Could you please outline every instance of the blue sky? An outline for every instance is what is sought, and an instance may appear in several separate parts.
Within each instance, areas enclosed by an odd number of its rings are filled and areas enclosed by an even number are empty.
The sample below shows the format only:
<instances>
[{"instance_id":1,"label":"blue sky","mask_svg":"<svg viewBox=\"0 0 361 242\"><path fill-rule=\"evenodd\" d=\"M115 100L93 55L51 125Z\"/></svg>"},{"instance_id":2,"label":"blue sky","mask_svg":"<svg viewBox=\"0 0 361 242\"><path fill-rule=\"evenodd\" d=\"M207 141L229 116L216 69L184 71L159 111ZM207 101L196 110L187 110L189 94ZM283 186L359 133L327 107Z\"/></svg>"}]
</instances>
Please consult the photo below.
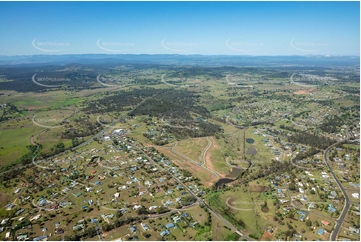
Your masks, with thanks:
<instances>
[{"instance_id":1,"label":"blue sky","mask_svg":"<svg viewBox=\"0 0 361 242\"><path fill-rule=\"evenodd\" d=\"M233 55L360 55L360 2L354 2L0 2L0 55L70 54L102 53L111 54L193 54L216 55L220 54Z\"/></svg>"}]
</instances>

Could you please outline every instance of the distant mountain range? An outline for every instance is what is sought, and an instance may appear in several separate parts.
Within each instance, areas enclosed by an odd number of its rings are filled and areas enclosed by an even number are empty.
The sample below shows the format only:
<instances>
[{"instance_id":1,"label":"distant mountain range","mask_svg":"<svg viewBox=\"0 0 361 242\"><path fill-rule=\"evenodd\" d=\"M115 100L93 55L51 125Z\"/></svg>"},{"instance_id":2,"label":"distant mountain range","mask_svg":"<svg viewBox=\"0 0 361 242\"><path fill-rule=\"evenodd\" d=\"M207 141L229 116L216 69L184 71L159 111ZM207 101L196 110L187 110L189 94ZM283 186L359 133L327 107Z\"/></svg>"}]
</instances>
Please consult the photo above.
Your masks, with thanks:
<instances>
[{"instance_id":1,"label":"distant mountain range","mask_svg":"<svg viewBox=\"0 0 361 242\"><path fill-rule=\"evenodd\" d=\"M360 63L360 56L323 56L319 55L299 56L253 56L213 55L177 55L171 54L167 55L163 54L156 55L140 54L139 55L131 54L74 54L72 55L42 55L20 56L0 56L0 66L10 66L19 65L34 66L47 64L52 65L62 65L74 63L83 64L104 64L108 63L131 64L149 64L172 65L191 65L214 66L329 66L358 66Z\"/></svg>"}]
</instances>

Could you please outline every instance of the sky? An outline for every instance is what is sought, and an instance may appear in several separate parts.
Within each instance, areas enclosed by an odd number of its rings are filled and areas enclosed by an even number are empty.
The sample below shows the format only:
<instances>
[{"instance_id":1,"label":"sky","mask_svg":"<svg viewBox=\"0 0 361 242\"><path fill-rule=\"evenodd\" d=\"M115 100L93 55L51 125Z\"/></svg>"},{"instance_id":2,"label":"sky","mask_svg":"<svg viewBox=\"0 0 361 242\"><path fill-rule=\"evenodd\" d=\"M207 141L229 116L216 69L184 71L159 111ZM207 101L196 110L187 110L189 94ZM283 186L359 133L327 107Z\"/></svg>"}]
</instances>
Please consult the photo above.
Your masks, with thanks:
<instances>
[{"instance_id":1,"label":"sky","mask_svg":"<svg viewBox=\"0 0 361 242\"><path fill-rule=\"evenodd\" d=\"M226 55L264 55L268 56L281 55L360 55L360 2L354 2L0 2L0 55L87 54L179 54Z\"/></svg>"}]
</instances>

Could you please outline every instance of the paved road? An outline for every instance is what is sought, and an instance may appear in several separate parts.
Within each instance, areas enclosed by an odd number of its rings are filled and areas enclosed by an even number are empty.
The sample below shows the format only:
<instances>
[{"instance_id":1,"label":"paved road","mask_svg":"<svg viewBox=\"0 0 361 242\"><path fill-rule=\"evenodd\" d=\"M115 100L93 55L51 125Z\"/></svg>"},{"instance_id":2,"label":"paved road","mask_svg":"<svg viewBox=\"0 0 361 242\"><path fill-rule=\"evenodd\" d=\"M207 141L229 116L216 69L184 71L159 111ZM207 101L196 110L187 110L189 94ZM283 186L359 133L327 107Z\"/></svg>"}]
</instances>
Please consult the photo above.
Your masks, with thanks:
<instances>
[{"instance_id":1,"label":"paved road","mask_svg":"<svg viewBox=\"0 0 361 242\"><path fill-rule=\"evenodd\" d=\"M207 146L202 153L202 165L205 165L205 160L206 160L205 158L206 154L211 146L213 145L212 141L207 137L205 137L208 143Z\"/></svg>"},{"instance_id":2,"label":"paved road","mask_svg":"<svg viewBox=\"0 0 361 242\"><path fill-rule=\"evenodd\" d=\"M333 231L332 232L330 238L331 241L336 241L338 233L350 207L351 203L346 191L337 177L332 170L332 169L329 163L328 162L327 155L330 149L334 146L344 141L340 141L330 146L325 150L324 155L324 160L331 174L336 182L336 183L342 192L344 197L345 197L345 202L344 207L339 217L335 222L336 224ZM349 139L349 135L347 135L347 140Z\"/></svg>"}]
</instances>

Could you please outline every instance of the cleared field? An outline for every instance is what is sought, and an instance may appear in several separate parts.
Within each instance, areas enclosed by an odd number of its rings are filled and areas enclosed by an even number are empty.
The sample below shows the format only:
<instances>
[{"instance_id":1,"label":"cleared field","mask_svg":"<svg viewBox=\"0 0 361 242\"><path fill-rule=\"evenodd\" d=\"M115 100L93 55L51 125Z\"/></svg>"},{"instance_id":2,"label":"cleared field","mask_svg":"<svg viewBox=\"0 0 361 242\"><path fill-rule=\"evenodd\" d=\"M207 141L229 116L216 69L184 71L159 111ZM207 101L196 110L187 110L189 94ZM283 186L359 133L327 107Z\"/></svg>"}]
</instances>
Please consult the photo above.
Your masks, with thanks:
<instances>
[{"instance_id":1,"label":"cleared field","mask_svg":"<svg viewBox=\"0 0 361 242\"><path fill-rule=\"evenodd\" d=\"M23 122L24 126L19 127L10 129L0 130L0 166L3 167L11 164L23 155L28 153L27 145L30 145L30 139L32 135L40 132L42 128L27 123L27 125Z\"/></svg>"},{"instance_id":2,"label":"cleared field","mask_svg":"<svg viewBox=\"0 0 361 242\"><path fill-rule=\"evenodd\" d=\"M230 171L230 167L226 164L226 158L225 158L220 146L217 144L217 140L212 137L208 138L211 140L212 144L207 153L205 158L206 160L206 166L210 169L215 171L222 176L223 176L227 175Z\"/></svg>"},{"instance_id":3,"label":"cleared field","mask_svg":"<svg viewBox=\"0 0 361 242\"><path fill-rule=\"evenodd\" d=\"M193 160L197 162L201 163L202 159L202 155L201 157L203 151L206 147L208 143L206 139L202 138L195 138L193 139L189 139L180 141L177 143L176 150L181 153Z\"/></svg>"},{"instance_id":4,"label":"cleared field","mask_svg":"<svg viewBox=\"0 0 361 242\"><path fill-rule=\"evenodd\" d=\"M212 217L212 240L217 241L236 241L239 239L239 235L229 229L230 228L225 227L223 223L217 217L213 216Z\"/></svg>"},{"instance_id":5,"label":"cleared field","mask_svg":"<svg viewBox=\"0 0 361 242\"><path fill-rule=\"evenodd\" d=\"M208 172L202 168L190 162L185 160L171 152L169 149L157 146L155 148L160 152L162 153L178 166L182 169L186 169L187 171L191 172L194 177L198 177L203 184L207 187L211 187L217 180L217 178L212 175Z\"/></svg>"},{"instance_id":6,"label":"cleared field","mask_svg":"<svg viewBox=\"0 0 361 242\"><path fill-rule=\"evenodd\" d=\"M247 152L248 148L253 147L257 150L257 154L251 155L246 155L247 157L251 159L253 163L257 163L264 164L270 163L272 158L274 157L270 150L266 145L265 147L264 137L255 134L252 132L256 129L254 128L250 128L246 130L246 138L250 138L254 139L255 142L252 144L248 144L246 143L245 147Z\"/></svg>"},{"instance_id":7,"label":"cleared field","mask_svg":"<svg viewBox=\"0 0 361 242\"><path fill-rule=\"evenodd\" d=\"M211 206L216 208L216 212L217 211L223 214L226 218L230 218L230 221L241 226L244 230L244 227L249 233L254 235L259 238L262 236L264 226L268 223L268 215L264 215L261 210L261 206L267 199L262 197L257 193L251 193L239 188L238 188L222 193L216 193L210 194L207 198ZM225 214L225 211L229 211L229 214L232 214L232 218ZM227 200L232 207L227 206ZM238 222L236 221L242 221L243 226Z\"/></svg>"}]
</instances>

